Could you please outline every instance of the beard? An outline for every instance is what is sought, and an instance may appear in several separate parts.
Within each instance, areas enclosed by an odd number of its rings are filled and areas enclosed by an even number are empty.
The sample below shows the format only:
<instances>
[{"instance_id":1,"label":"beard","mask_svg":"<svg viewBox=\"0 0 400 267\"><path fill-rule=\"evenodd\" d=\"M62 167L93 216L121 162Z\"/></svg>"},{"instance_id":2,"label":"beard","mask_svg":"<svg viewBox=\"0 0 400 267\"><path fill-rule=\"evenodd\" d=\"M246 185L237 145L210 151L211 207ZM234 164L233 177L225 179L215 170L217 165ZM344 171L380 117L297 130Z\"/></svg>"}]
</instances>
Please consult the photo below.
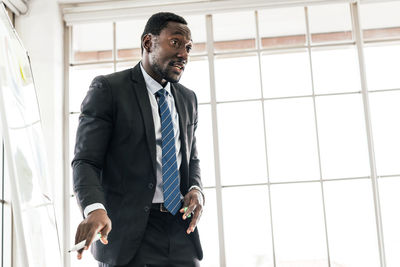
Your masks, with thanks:
<instances>
[{"instance_id":1,"label":"beard","mask_svg":"<svg viewBox=\"0 0 400 267\"><path fill-rule=\"evenodd\" d=\"M169 71L168 72L168 67L172 67L173 63L172 62L168 63L166 67L163 68L156 57L157 56L153 54L152 56L151 54L151 60L150 64L152 69L158 76L167 81L172 83L176 83L180 81L181 75L177 75L173 74L171 70Z\"/></svg>"}]
</instances>

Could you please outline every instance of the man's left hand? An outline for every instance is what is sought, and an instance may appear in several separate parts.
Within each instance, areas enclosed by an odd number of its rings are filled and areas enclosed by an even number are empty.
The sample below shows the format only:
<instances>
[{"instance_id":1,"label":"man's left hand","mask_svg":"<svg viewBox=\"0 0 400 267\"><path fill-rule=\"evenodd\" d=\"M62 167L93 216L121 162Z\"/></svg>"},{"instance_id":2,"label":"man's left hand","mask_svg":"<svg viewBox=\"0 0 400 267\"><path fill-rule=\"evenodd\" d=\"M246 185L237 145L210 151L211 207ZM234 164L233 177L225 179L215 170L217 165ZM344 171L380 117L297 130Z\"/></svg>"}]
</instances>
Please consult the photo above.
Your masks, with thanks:
<instances>
[{"instance_id":1,"label":"man's left hand","mask_svg":"<svg viewBox=\"0 0 400 267\"><path fill-rule=\"evenodd\" d=\"M187 234L189 234L194 231L199 221L202 214L203 208L203 197L201 193L196 189L193 189L187 193L184 198L184 202L183 207L180 211L180 213L184 213L182 217L185 220L190 217L190 216L193 212L193 217L190 224L188 229L187 230ZM186 210L184 209L187 208Z\"/></svg>"}]
</instances>

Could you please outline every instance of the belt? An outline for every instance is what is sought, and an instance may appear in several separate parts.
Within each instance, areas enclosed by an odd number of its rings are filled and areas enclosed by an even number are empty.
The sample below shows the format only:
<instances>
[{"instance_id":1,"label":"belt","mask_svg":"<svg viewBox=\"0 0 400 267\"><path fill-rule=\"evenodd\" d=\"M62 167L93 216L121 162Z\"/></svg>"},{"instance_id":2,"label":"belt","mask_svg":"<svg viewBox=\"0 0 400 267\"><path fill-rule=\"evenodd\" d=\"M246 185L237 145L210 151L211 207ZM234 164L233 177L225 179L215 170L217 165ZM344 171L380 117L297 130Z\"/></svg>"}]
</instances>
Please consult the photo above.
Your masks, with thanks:
<instances>
[{"instance_id":1,"label":"belt","mask_svg":"<svg viewBox=\"0 0 400 267\"><path fill-rule=\"evenodd\" d=\"M158 211L167 213L169 212L165 207L163 203L152 203L151 209L153 210L157 210Z\"/></svg>"}]
</instances>

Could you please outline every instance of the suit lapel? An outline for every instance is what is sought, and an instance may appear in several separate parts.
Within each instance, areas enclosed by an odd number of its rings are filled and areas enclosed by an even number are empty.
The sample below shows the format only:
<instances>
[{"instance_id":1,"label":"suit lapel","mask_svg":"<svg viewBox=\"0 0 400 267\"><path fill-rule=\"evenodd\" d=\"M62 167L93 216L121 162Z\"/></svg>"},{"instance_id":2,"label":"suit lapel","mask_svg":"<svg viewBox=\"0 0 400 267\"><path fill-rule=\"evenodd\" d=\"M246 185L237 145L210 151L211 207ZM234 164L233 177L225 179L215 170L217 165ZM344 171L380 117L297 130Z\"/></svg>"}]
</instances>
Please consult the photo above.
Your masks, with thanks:
<instances>
[{"instance_id":1,"label":"suit lapel","mask_svg":"<svg viewBox=\"0 0 400 267\"><path fill-rule=\"evenodd\" d=\"M154 176L155 178L157 173L156 170L156 145L154 124L150 102L145 82L140 67L140 62L132 70L132 78L135 84L134 88L133 88L136 94L139 105L143 119L145 128L147 144L149 149L153 167Z\"/></svg>"}]
</instances>

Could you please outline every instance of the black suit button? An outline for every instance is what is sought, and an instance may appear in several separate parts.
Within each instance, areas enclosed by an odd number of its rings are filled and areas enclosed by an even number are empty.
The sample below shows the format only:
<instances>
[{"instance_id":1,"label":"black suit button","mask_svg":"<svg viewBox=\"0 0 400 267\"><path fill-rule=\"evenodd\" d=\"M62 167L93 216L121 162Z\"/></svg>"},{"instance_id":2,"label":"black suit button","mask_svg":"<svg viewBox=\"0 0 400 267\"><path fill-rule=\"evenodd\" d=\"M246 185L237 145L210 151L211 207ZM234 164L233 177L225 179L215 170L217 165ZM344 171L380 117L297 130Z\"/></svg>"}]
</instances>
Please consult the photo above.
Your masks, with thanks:
<instances>
[{"instance_id":1,"label":"black suit button","mask_svg":"<svg viewBox=\"0 0 400 267\"><path fill-rule=\"evenodd\" d=\"M152 184L154 183L149 183L148 186L149 189L152 189L154 185Z\"/></svg>"},{"instance_id":2,"label":"black suit button","mask_svg":"<svg viewBox=\"0 0 400 267\"><path fill-rule=\"evenodd\" d=\"M144 209L145 212L148 212L150 208L147 206L145 206Z\"/></svg>"}]
</instances>

